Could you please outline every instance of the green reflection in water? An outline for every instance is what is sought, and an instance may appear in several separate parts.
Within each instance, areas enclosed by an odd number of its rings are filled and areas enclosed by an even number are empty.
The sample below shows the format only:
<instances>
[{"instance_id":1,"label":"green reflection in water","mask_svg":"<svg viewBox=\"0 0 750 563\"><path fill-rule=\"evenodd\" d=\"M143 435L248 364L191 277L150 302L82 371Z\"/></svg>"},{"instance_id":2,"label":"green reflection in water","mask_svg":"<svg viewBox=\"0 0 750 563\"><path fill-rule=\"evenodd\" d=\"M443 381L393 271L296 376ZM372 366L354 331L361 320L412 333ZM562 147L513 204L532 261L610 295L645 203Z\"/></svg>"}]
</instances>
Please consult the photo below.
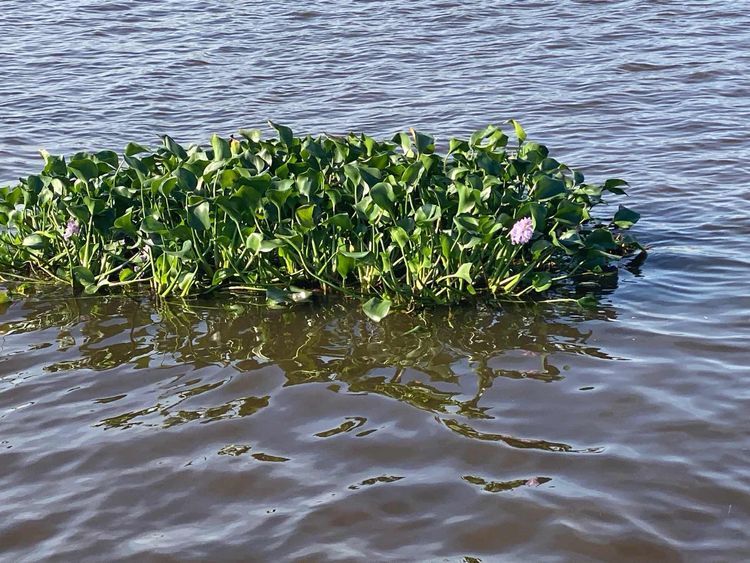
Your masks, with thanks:
<instances>
[{"instance_id":1,"label":"green reflection in water","mask_svg":"<svg viewBox=\"0 0 750 563\"><path fill-rule=\"evenodd\" d=\"M581 321L613 319L615 311L603 307L593 311L537 305L499 309L486 305L427 310L418 315L394 314L379 324L371 323L354 304L338 301L298 305L290 309L270 309L253 299L227 296L206 301L160 301L122 296L87 298L63 298L41 295L14 302L0 320L0 335L44 332L44 337L55 341L59 357L44 364L43 372L51 373L92 370L100 372L124 367L130 372L180 367L180 374L173 377L176 389L159 397L156 403L100 420L103 428L127 428L141 424L166 428L192 422L205 423L251 415L273 404L273 395L248 396L194 408L182 405L197 396L208 396L238 374L273 365L284 371L285 387L319 382L336 392L377 394L437 415L445 427L469 439L501 442L516 448L533 448L556 452L599 452L596 448L577 449L567 444L481 432L471 426L470 419L491 419L491 404L483 404L482 397L498 378L532 379L551 384L561 379L566 354L604 360L616 360L590 342L591 333ZM349 432L365 424L354 416L335 428L315 434L319 439ZM221 378L207 381L194 374L207 367L220 368ZM118 404L122 395L99 398L98 402Z\"/></svg>"}]
</instances>

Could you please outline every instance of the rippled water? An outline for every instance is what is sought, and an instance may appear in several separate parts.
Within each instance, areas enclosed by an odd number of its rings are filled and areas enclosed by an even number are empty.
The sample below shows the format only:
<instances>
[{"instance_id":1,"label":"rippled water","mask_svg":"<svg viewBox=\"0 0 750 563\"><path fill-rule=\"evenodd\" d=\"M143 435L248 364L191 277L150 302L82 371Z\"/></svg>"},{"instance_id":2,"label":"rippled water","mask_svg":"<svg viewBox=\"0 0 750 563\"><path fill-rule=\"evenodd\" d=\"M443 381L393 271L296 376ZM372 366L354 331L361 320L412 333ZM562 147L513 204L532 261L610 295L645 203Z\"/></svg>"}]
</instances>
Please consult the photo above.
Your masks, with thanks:
<instances>
[{"instance_id":1,"label":"rippled water","mask_svg":"<svg viewBox=\"0 0 750 563\"><path fill-rule=\"evenodd\" d=\"M0 553L4 559L421 560L425 559L640 560L742 561L750 557L750 427L746 421L750 396L750 182L750 12L745 4L711 1L526 2L503 8L494 2L281 2L3 0L0 17L0 183L38 170L37 148L67 153L84 148L120 148L131 139L150 144L162 132L188 143L274 119L303 132L361 130L384 136L411 125L444 138L515 116L557 156L596 177L620 176L632 181L630 205L645 215L636 233L653 247L641 272L622 271L619 286L590 311L552 305L498 310L480 306L389 317L379 326L366 321L354 306L333 302L269 311L244 298L221 297L189 306L125 297L78 299L44 291L0 308Z\"/></svg>"}]
</instances>

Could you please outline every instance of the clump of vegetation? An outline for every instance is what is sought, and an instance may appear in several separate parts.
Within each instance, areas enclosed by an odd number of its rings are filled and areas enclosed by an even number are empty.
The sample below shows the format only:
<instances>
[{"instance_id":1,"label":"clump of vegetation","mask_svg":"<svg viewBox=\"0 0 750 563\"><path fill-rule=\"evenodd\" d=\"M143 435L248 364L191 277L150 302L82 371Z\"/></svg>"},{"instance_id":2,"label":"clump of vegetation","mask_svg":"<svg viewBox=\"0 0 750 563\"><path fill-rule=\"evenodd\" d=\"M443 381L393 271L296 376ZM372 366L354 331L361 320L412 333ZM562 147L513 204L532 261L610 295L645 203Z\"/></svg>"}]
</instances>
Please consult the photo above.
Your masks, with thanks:
<instances>
[{"instance_id":1,"label":"clump of vegetation","mask_svg":"<svg viewBox=\"0 0 750 563\"><path fill-rule=\"evenodd\" d=\"M492 124L466 140L450 139L447 155L436 154L433 137L412 130L381 142L362 134L295 137L289 128L272 123L279 138L263 139L259 130L242 130L240 139L212 136L210 147L183 147L167 135L155 151L131 142L121 156L111 151L74 154L68 159L42 152L45 163L42 172L0 189L0 270L6 278L51 278L91 293L140 284L163 296L205 293L221 288L263 291L275 302L305 298L311 290L337 291L366 297L365 312L377 321L387 314L392 304L453 303L480 292L498 296L517 297L544 292L580 274L595 279L608 273L613 262L642 247L624 231L638 220L639 215L621 205L612 219L597 219L591 214L606 193L623 195L624 180L610 179L600 185L585 183L583 175L549 156L546 146L527 140L521 125L511 120L518 143L509 148L507 134Z\"/></svg>"}]
</instances>

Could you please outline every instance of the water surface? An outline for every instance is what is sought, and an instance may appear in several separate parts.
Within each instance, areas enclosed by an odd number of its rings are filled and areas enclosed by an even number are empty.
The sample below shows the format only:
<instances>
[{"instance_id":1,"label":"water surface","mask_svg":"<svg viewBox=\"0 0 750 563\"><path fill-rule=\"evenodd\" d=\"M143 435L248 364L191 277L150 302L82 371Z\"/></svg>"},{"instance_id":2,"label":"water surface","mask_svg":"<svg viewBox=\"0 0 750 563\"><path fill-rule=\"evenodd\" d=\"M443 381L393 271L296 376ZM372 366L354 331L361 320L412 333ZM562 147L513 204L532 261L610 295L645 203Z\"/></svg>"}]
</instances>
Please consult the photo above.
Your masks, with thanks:
<instances>
[{"instance_id":1,"label":"water surface","mask_svg":"<svg viewBox=\"0 0 750 563\"><path fill-rule=\"evenodd\" d=\"M0 22L0 184L37 171L39 147L57 153L155 143L160 132L186 143L263 124L269 117L303 133L361 131L382 137L412 126L446 139L514 116L557 157L597 180L622 176L632 183L628 205L644 213L636 233L653 248L641 270L621 272L618 286L589 311L559 304L498 309L483 305L390 317L378 326L366 320L354 305L334 301L272 311L245 297L222 296L188 304L124 296L76 298L58 290L42 290L0 308L0 553L5 560L198 559L410 560L515 559L547 560L742 561L750 557L750 427L748 423L750 319L750 138L750 14L741 3L706 1L525 2L503 7L493 2L260 2L4 0Z\"/></svg>"}]
</instances>

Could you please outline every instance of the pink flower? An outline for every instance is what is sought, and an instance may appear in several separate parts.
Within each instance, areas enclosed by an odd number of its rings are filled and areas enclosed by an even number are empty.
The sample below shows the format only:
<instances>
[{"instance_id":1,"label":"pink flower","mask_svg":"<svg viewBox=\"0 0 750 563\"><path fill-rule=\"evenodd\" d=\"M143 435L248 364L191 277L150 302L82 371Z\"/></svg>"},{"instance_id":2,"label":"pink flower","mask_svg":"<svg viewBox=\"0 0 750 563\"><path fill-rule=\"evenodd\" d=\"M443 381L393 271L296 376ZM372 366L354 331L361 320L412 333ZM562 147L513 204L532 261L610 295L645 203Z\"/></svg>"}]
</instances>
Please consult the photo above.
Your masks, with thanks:
<instances>
[{"instance_id":1,"label":"pink flower","mask_svg":"<svg viewBox=\"0 0 750 563\"><path fill-rule=\"evenodd\" d=\"M533 234L534 230L531 218L525 217L516 222L511 229L510 233L510 237L512 244L521 245L528 243Z\"/></svg>"},{"instance_id":2,"label":"pink flower","mask_svg":"<svg viewBox=\"0 0 750 563\"><path fill-rule=\"evenodd\" d=\"M78 235L80 231L80 226L77 220L71 218L67 223L66 227L63 233L63 239L68 240L74 236Z\"/></svg>"}]
</instances>

